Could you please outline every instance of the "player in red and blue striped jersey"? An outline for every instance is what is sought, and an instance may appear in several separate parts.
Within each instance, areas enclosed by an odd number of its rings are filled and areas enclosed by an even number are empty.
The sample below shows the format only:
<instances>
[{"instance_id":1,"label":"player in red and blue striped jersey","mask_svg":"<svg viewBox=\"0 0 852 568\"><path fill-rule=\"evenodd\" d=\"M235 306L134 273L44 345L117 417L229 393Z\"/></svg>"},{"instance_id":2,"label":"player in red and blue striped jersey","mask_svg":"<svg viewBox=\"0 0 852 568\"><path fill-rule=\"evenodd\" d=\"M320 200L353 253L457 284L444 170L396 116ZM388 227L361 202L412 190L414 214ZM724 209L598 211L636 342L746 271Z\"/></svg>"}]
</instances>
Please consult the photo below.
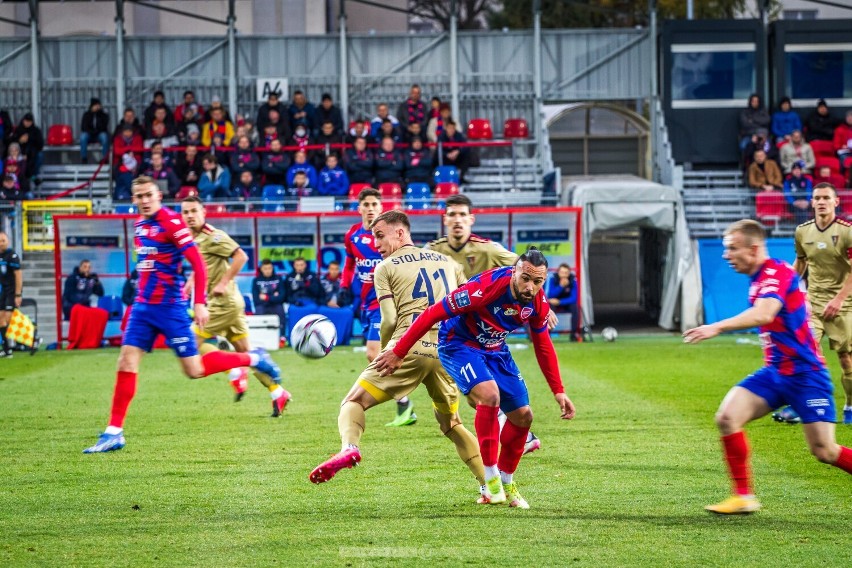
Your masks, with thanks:
<instances>
[{"instance_id":1,"label":"player in red and blue striped jersey","mask_svg":"<svg viewBox=\"0 0 852 568\"><path fill-rule=\"evenodd\" d=\"M559 407L562 419L573 419L575 407L564 391L557 358L548 330L549 305L542 288L547 276L547 260L540 251L532 248L519 257L515 266L498 268L479 274L418 316L394 348L383 353L375 361L376 368L384 374L392 374L416 341L438 322L442 322L438 338L438 354L442 364L461 390L476 406L475 425L486 478L480 503L502 503L508 500L510 506L528 508L512 478L521 458L533 418L526 386L505 342L506 335L528 323L537 360ZM501 433L497 413L502 408L508 419Z\"/></svg>"},{"instance_id":2,"label":"player in red and blue striped jersey","mask_svg":"<svg viewBox=\"0 0 852 568\"><path fill-rule=\"evenodd\" d=\"M832 382L814 335L810 319L810 308L796 271L783 261L768 258L765 229L755 220L741 220L730 225L724 235L724 258L735 271L750 276L749 301L751 307L733 317L686 331L683 335L685 343L695 343L714 337L723 332L758 327L764 351L765 366L743 380L729 391L716 414L716 423L720 431L723 450L733 484L733 495L720 503L705 507L709 511L721 514L743 514L759 510L760 504L754 496L749 462L750 452L743 428L749 422L766 415L776 408L788 404L801 416L806 440L813 455L820 461L852 473L852 450L837 444L835 440L835 411Z\"/></svg>"},{"instance_id":3,"label":"player in red and blue striped jersey","mask_svg":"<svg viewBox=\"0 0 852 568\"><path fill-rule=\"evenodd\" d=\"M136 391L139 365L145 352L150 352L157 336L161 333L179 358L184 373L190 378L196 379L243 366L250 366L277 379L281 372L265 351L257 349L249 353L236 353L216 351L199 356L192 330L188 302L182 295L183 278L180 272L180 266L184 258L191 264L194 275L194 318L199 329L203 329L209 318L206 303L207 272L205 264L194 242L192 234L178 213L162 207L162 194L152 178L142 176L134 180L132 187L133 202L139 209L140 217L135 224L135 244L138 261L136 268L139 272L138 291L127 324L118 361L118 369L109 424L95 445L85 449L83 453L96 453L120 450L125 446L123 427L128 407Z\"/></svg>"}]
</instances>

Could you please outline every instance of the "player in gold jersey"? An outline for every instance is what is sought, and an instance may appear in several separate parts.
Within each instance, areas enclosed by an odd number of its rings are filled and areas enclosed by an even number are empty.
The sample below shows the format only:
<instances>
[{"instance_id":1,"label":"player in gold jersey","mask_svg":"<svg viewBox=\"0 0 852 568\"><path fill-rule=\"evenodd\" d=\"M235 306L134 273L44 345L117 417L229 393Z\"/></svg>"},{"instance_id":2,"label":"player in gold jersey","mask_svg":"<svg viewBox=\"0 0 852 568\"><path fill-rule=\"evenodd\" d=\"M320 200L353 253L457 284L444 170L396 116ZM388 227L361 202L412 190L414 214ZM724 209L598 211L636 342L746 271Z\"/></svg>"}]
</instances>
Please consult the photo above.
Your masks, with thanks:
<instances>
[{"instance_id":1,"label":"player in gold jersey","mask_svg":"<svg viewBox=\"0 0 852 568\"><path fill-rule=\"evenodd\" d=\"M210 352L216 348L205 341L222 335L232 344L237 352L247 352L251 349L248 338L249 333L245 313L245 302L234 281L234 277L239 273L249 257L227 233L206 223L206 213L203 202L197 197L191 196L181 202L181 213L184 221L191 231L206 265L208 274L208 307L211 318L202 330L193 325L200 353ZM268 375L255 371L255 376L269 390L272 401L272 417L280 416L290 397L289 393ZM236 401L240 401L245 391L246 379L248 371L244 368L230 370L230 380L236 392Z\"/></svg>"},{"instance_id":2,"label":"player in gold jersey","mask_svg":"<svg viewBox=\"0 0 852 568\"><path fill-rule=\"evenodd\" d=\"M843 411L843 424L852 424L852 301L849 296L852 291L852 224L835 215L839 202L835 187L828 183L819 183L813 190L811 204L815 213L815 219L798 226L795 232L796 259L794 266L800 276L807 272L808 298L811 308L811 324L818 344L825 334L829 339L829 348L837 352L842 371L841 383L845 394L845 405ZM802 421L792 408L788 407L772 414L777 421L796 423Z\"/></svg>"},{"instance_id":3,"label":"player in gold jersey","mask_svg":"<svg viewBox=\"0 0 852 568\"><path fill-rule=\"evenodd\" d=\"M315 468L309 476L313 483L329 482L340 469L353 467L362 460L359 445L365 426L365 411L372 407L410 393L421 383L425 386L433 402L434 414L442 432L453 441L459 455L482 486L484 482L484 469L476 437L464 427L458 414L460 392L439 361L437 353L437 325L418 341L395 373L389 376L380 375L373 362L361 373L342 403L338 419L342 450ZM381 311L381 341L383 351L391 349L417 316L466 281L459 265L440 253L415 247L412 242L408 216L396 210L380 214L371 225L376 247L384 259L374 270L374 284Z\"/></svg>"}]
</instances>

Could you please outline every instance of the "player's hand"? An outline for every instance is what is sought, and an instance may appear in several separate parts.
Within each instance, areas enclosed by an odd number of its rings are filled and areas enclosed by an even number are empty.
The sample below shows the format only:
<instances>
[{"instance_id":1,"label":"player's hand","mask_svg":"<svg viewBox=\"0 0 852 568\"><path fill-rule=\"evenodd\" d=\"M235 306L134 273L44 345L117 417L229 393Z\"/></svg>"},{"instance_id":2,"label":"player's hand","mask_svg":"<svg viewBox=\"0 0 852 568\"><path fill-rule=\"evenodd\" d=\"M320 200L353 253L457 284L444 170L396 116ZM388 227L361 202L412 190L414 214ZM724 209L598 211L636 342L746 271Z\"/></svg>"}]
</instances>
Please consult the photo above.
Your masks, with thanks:
<instances>
[{"instance_id":1,"label":"player's hand","mask_svg":"<svg viewBox=\"0 0 852 568\"><path fill-rule=\"evenodd\" d=\"M555 395L555 398L560 407L561 413L561 418L565 420L570 420L574 418L576 413L575 406L565 393L559 393Z\"/></svg>"},{"instance_id":2,"label":"player's hand","mask_svg":"<svg viewBox=\"0 0 852 568\"><path fill-rule=\"evenodd\" d=\"M379 372L380 376L385 376L393 374L402 364L402 359L397 356L390 348L388 350L380 354L373 362L374 368Z\"/></svg>"},{"instance_id":3,"label":"player's hand","mask_svg":"<svg viewBox=\"0 0 852 568\"><path fill-rule=\"evenodd\" d=\"M709 339L719 335L720 331L715 325L704 325L699 327L687 330L682 334L684 343L697 343L707 339Z\"/></svg>"},{"instance_id":4,"label":"player's hand","mask_svg":"<svg viewBox=\"0 0 852 568\"><path fill-rule=\"evenodd\" d=\"M831 320L838 316L842 307L843 303L836 296L826 305L823 311L822 316L824 320Z\"/></svg>"},{"instance_id":5,"label":"player's hand","mask_svg":"<svg viewBox=\"0 0 852 568\"><path fill-rule=\"evenodd\" d=\"M548 331L552 331L558 325L559 319L555 312L550 311L548 315L548 324L547 322Z\"/></svg>"},{"instance_id":6,"label":"player's hand","mask_svg":"<svg viewBox=\"0 0 852 568\"><path fill-rule=\"evenodd\" d=\"M209 313L206 304L195 304L194 307L195 322L199 330L204 329L209 321Z\"/></svg>"},{"instance_id":7,"label":"player's hand","mask_svg":"<svg viewBox=\"0 0 852 568\"><path fill-rule=\"evenodd\" d=\"M227 284L221 281L216 284L212 290L212 294L215 296L223 296L227 294Z\"/></svg>"},{"instance_id":8,"label":"player's hand","mask_svg":"<svg viewBox=\"0 0 852 568\"><path fill-rule=\"evenodd\" d=\"M346 287L340 289L337 295L337 302L339 306L345 306L351 304L353 299L351 289Z\"/></svg>"},{"instance_id":9,"label":"player's hand","mask_svg":"<svg viewBox=\"0 0 852 568\"><path fill-rule=\"evenodd\" d=\"M22 297L18 295L16 295L14 299L14 303L16 308L18 308L21 306L22 302Z\"/></svg>"}]
</instances>

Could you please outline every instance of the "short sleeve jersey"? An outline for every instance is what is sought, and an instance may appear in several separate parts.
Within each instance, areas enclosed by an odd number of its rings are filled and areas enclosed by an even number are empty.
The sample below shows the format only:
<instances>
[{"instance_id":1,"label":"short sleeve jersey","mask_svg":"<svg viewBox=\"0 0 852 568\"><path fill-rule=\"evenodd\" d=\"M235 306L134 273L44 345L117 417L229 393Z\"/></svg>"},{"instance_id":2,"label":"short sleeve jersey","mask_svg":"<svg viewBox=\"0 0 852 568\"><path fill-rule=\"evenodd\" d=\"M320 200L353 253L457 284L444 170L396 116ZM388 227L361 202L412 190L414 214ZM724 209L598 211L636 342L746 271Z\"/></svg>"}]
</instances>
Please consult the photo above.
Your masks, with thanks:
<instances>
[{"instance_id":1,"label":"short sleeve jersey","mask_svg":"<svg viewBox=\"0 0 852 568\"><path fill-rule=\"evenodd\" d=\"M179 214L166 208L162 208L151 217L140 217L135 224L135 251L137 255L137 268L139 275L136 302L150 304L168 304L185 303L181 293L185 280L181 273L181 268L184 252L189 248L195 246L192 235Z\"/></svg>"},{"instance_id":2,"label":"short sleeve jersey","mask_svg":"<svg viewBox=\"0 0 852 568\"><path fill-rule=\"evenodd\" d=\"M2 253L0 253L0 291L5 292L9 290L14 290L15 282L15 272L21 269L19 256L11 249L7 249Z\"/></svg>"},{"instance_id":3,"label":"short sleeve jersey","mask_svg":"<svg viewBox=\"0 0 852 568\"><path fill-rule=\"evenodd\" d=\"M229 260L239 246L227 233L206 223L199 234L195 236L194 241L204 259L208 274L207 287L208 304L212 306L221 304L228 305L235 301L239 294L235 281L228 282L227 293L223 296L212 296L212 290L230 268Z\"/></svg>"},{"instance_id":4,"label":"short sleeve jersey","mask_svg":"<svg viewBox=\"0 0 852 568\"><path fill-rule=\"evenodd\" d=\"M836 218L829 226L821 231L813 220L798 226L795 232L795 244L796 254L799 259L806 259L808 263L808 296L814 310L819 314L824 307L839 291L848 277L852 268L849 261L852 256L852 224L840 218ZM842 307L844 313L852 311L852 298L847 298Z\"/></svg>"},{"instance_id":5,"label":"short sleeve jersey","mask_svg":"<svg viewBox=\"0 0 852 568\"><path fill-rule=\"evenodd\" d=\"M376 267L374 284L379 303L388 298L393 298L397 315L397 324L391 339L397 339L403 335L416 317L430 306L441 300L466 280L460 266L442 254L410 245L406 245L391 254Z\"/></svg>"},{"instance_id":6,"label":"short sleeve jersey","mask_svg":"<svg viewBox=\"0 0 852 568\"><path fill-rule=\"evenodd\" d=\"M806 371L821 370L825 369L825 362L815 341L810 321L810 310L798 276L791 266L781 260L768 259L757 273L752 277L749 292L749 304L753 305L760 298L772 298L782 302L782 308L772 322L759 328L761 341L766 365L775 367L781 375L791 375Z\"/></svg>"},{"instance_id":7,"label":"short sleeve jersey","mask_svg":"<svg viewBox=\"0 0 852 568\"><path fill-rule=\"evenodd\" d=\"M345 261L343 286L350 286L353 276L359 280L361 292L361 308L369 311L379 309L376 293L374 289L374 271L377 265L382 261L382 257L375 247L373 233L364 227L362 222L352 226L345 237L346 263Z\"/></svg>"},{"instance_id":8,"label":"short sleeve jersey","mask_svg":"<svg viewBox=\"0 0 852 568\"><path fill-rule=\"evenodd\" d=\"M546 329L550 308L542 288L530 303L523 303L513 297L511 283L513 267L508 266L490 270L478 275L449 295L443 301L443 306L447 313L453 317L442 322L439 337L439 343L448 343L457 342L467 346L489 352L506 350L505 338L511 332L527 323L534 332L540 333Z\"/></svg>"},{"instance_id":9,"label":"short sleeve jersey","mask_svg":"<svg viewBox=\"0 0 852 568\"><path fill-rule=\"evenodd\" d=\"M494 241L471 234L468 240L458 249L452 246L448 238L444 237L428 243L426 248L440 252L451 258L460 264L468 278L494 268L514 265L517 261L518 255L505 249L502 245Z\"/></svg>"}]
</instances>

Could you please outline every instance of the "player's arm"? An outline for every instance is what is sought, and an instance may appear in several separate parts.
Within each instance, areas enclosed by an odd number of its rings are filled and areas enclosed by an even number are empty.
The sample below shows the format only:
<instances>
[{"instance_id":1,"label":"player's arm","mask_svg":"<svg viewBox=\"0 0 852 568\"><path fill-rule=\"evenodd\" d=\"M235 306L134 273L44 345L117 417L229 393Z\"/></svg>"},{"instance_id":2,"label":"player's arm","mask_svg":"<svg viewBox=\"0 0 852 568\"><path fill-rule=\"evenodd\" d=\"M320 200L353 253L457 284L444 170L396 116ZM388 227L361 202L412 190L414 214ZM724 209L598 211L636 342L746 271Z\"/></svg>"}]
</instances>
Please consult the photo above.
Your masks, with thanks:
<instances>
[{"instance_id":1,"label":"player's arm","mask_svg":"<svg viewBox=\"0 0 852 568\"><path fill-rule=\"evenodd\" d=\"M803 257L797 257L792 265L794 269L801 278L805 273L808 267L808 263L807 258Z\"/></svg>"},{"instance_id":2,"label":"player's arm","mask_svg":"<svg viewBox=\"0 0 852 568\"><path fill-rule=\"evenodd\" d=\"M783 307L783 303L778 295L760 297L755 301L754 305L737 315L714 323L687 330L683 333L684 343L696 343L716 336L723 332L741 330L767 325L772 322Z\"/></svg>"},{"instance_id":3,"label":"player's arm","mask_svg":"<svg viewBox=\"0 0 852 568\"><path fill-rule=\"evenodd\" d=\"M823 318L827 320L834 319L840 312L844 303L852 291L852 270L847 277L843 285L836 295L828 303L825 307L822 314ZM848 248L846 252L847 259L852 259L852 248Z\"/></svg>"},{"instance_id":4,"label":"player's arm","mask_svg":"<svg viewBox=\"0 0 852 568\"><path fill-rule=\"evenodd\" d=\"M15 271L15 294L14 303L16 307L21 307L22 298L23 273L19 266Z\"/></svg>"},{"instance_id":5,"label":"player's arm","mask_svg":"<svg viewBox=\"0 0 852 568\"><path fill-rule=\"evenodd\" d=\"M341 288L351 288L352 282L355 274L356 260L353 250L353 246L351 242L351 231L346 234L344 245L345 249L345 258L344 267L341 276Z\"/></svg>"},{"instance_id":6,"label":"player's arm","mask_svg":"<svg viewBox=\"0 0 852 568\"><path fill-rule=\"evenodd\" d=\"M397 324L398 314L394 297L389 280L386 267L380 264L374 271L374 287L377 299L379 303L381 319L380 330L380 340L382 349L387 345L395 330Z\"/></svg>"},{"instance_id":7,"label":"player's arm","mask_svg":"<svg viewBox=\"0 0 852 568\"><path fill-rule=\"evenodd\" d=\"M795 232L794 241L794 245L796 257L793 266L794 269L801 278L807 269L808 265L807 256L803 246L802 245L803 238L801 228L797 228Z\"/></svg>"},{"instance_id":8,"label":"player's arm","mask_svg":"<svg viewBox=\"0 0 852 568\"><path fill-rule=\"evenodd\" d=\"M214 295L223 295L227 293L227 286L243 268L248 260L248 256L241 248L237 248L231 255L231 261L228 269L214 287L212 291Z\"/></svg>"},{"instance_id":9,"label":"player's arm","mask_svg":"<svg viewBox=\"0 0 852 568\"><path fill-rule=\"evenodd\" d=\"M207 273L205 264L199 250L195 244L191 232L179 217L171 221L175 226L169 225L171 238L192 268L194 288L194 306L195 320L199 329L203 329L209 319L206 303Z\"/></svg>"},{"instance_id":10,"label":"player's arm","mask_svg":"<svg viewBox=\"0 0 852 568\"><path fill-rule=\"evenodd\" d=\"M496 251L495 254L495 262L494 266L512 266L517 263L518 258L519 258L517 254L506 249L498 243L494 243Z\"/></svg>"},{"instance_id":11,"label":"player's arm","mask_svg":"<svg viewBox=\"0 0 852 568\"><path fill-rule=\"evenodd\" d=\"M538 364L561 411L561 418L568 420L573 419L577 411L572 402L565 393L560 373L558 359L547 326L545 318L545 324L537 329L531 329L531 335L533 346Z\"/></svg>"}]
</instances>

